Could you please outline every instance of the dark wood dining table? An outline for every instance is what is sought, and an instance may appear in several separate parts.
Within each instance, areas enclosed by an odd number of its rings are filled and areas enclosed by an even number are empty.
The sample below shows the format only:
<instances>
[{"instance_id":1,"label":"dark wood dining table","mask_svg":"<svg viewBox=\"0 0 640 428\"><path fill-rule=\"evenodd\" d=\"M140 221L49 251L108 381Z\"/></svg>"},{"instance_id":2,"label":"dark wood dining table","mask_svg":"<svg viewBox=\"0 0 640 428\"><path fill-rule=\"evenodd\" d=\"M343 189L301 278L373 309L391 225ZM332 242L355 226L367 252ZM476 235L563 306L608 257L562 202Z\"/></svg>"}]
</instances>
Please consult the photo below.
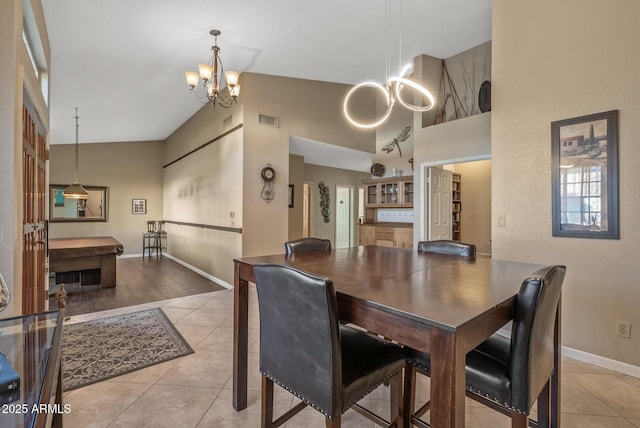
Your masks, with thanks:
<instances>
[{"instance_id":1,"label":"dark wood dining table","mask_svg":"<svg viewBox=\"0 0 640 428\"><path fill-rule=\"evenodd\" d=\"M540 265L478 257L473 261L450 255L423 253L411 250L373 246L362 246L334 250L330 252L311 252L287 255L282 254L235 259L234 290L233 407L239 411L247 407L248 319L248 282L255 282L253 268L256 264L271 263L292 266L311 273L332 278L337 295L340 318L400 343L431 354L431 427L465 427L465 355L472 349L511 320L511 308L524 279L541 267ZM551 384L552 396L551 415L552 427L558 427L560 414L560 366L559 362L560 324L560 304L556 316L555 347L555 369Z\"/></svg>"}]
</instances>

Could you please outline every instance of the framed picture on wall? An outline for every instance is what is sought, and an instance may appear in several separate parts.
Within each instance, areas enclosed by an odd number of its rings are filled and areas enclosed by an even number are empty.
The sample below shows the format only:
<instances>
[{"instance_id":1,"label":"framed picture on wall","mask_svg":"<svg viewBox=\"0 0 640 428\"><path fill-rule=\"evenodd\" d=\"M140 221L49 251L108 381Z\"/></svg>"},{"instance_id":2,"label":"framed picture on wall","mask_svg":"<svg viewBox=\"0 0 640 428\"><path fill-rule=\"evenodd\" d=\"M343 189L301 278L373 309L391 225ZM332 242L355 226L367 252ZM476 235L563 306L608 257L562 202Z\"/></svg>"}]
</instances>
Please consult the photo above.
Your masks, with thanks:
<instances>
[{"instance_id":1,"label":"framed picture on wall","mask_svg":"<svg viewBox=\"0 0 640 428\"><path fill-rule=\"evenodd\" d=\"M290 184L288 190L288 206L289 208L293 208L294 206L294 185Z\"/></svg>"},{"instance_id":2,"label":"framed picture on wall","mask_svg":"<svg viewBox=\"0 0 640 428\"><path fill-rule=\"evenodd\" d=\"M146 199L132 199L132 213L135 214L146 214Z\"/></svg>"},{"instance_id":3,"label":"framed picture on wall","mask_svg":"<svg viewBox=\"0 0 640 428\"><path fill-rule=\"evenodd\" d=\"M551 122L552 147L552 236L568 237L619 239L618 202L617 134L618 122L618 110Z\"/></svg>"}]
</instances>

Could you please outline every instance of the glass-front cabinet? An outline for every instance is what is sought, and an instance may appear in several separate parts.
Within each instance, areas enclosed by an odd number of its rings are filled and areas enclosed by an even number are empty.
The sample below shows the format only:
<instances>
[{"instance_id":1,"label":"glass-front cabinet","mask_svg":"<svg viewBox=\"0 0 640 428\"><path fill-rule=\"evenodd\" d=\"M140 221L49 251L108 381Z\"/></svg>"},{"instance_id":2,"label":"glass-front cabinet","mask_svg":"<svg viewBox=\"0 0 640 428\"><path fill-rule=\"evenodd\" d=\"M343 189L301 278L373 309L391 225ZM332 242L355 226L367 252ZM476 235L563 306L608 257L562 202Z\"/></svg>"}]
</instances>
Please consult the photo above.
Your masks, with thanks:
<instances>
[{"instance_id":1,"label":"glass-front cabinet","mask_svg":"<svg viewBox=\"0 0 640 428\"><path fill-rule=\"evenodd\" d=\"M403 205L407 206L409 205L413 206L414 196L414 189L413 182L405 181L403 184L403 191L402 195Z\"/></svg>"},{"instance_id":2,"label":"glass-front cabinet","mask_svg":"<svg viewBox=\"0 0 640 428\"><path fill-rule=\"evenodd\" d=\"M367 184L366 187L366 195L365 206L370 207L377 206L379 201L378 193L379 193L378 186L379 188L378 184Z\"/></svg>"},{"instance_id":3,"label":"glass-front cabinet","mask_svg":"<svg viewBox=\"0 0 640 428\"><path fill-rule=\"evenodd\" d=\"M366 197L365 206L370 208L395 207L409 208L413 207L414 194L413 178L411 175L406 177L398 177L365 181L366 189Z\"/></svg>"},{"instance_id":4,"label":"glass-front cabinet","mask_svg":"<svg viewBox=\"0 0 640 428\"><path fill-rule=\"evenodd\" d=\"M401 195L398 191L400 187L400 182L393 182L389 183L380 183L380 205L399 205Z\"/></svg>"}]
</instances>

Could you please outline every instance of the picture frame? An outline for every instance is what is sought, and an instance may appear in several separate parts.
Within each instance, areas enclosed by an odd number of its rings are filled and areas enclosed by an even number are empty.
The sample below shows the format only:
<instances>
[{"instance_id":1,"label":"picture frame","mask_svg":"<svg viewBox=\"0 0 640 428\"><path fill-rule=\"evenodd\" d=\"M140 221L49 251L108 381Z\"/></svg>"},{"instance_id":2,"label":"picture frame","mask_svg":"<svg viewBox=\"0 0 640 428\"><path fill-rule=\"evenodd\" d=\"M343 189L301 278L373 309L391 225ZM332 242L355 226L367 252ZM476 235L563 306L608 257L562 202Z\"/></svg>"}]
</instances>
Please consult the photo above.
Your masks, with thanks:
<instances>
[{"instance_id":1,"label":"picture frame","mask_svg":"<svg viewBox=\"0 0 640 428\"><path fill-rule=\"evenodd\" d=\"M132 213L135 214L146 214L146 199L132 199Z\"/></svg>"},{"instance_id":2,"label":"picture frame","mask_svg":"<svg viewBox=\"0 0 640 428\"><path fill-rule=\"evenodd\" d=\"M82 185L87 193L87 199L77 199L65 197L64 191L68 186L68 184L49 184L49 219L50 223L67 222L108 222L109 200L109 188L105 186Z\"/></svg>"},{"instance_id":3,"label":"picture frame","mask_svg":"<svg viewBox=\"0 0 640 428\"><path fill-rule=\"evenodd\" d=\"M560 237L619 239L618 168L618 110L604 112L551 122L552 176L552 236Z\"/></svg>"},{"instance_id":4,"label":"picture frame","mask_svg":"<svg viewBox=\"0 0 640 428\"><path fill-rule=\"evenodd\" d=\"M294 208L294 185L290 184L288 190L288 207L290 208Z\"/></svg>"}]
</instances>

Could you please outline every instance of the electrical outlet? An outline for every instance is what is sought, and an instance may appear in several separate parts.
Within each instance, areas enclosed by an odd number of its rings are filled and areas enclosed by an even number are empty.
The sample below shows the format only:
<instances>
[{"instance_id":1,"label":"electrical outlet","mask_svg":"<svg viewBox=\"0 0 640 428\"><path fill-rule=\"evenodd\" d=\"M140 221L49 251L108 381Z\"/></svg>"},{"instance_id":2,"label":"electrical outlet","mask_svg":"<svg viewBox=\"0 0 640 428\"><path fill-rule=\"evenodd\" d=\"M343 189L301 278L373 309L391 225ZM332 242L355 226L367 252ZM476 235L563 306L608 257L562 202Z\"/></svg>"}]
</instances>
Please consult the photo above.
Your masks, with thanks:
<instances>
[{"instance_id":1,"label":"electrical outlet","mask_svg":"<svg viewBox=\"0 0 640 428\"><path fill-rule=\"evenodd\" d=\"M630 338L630 333L631 323L623 321L617 321L617 335L626 338Z\"/></svg>"}]
</instances>

